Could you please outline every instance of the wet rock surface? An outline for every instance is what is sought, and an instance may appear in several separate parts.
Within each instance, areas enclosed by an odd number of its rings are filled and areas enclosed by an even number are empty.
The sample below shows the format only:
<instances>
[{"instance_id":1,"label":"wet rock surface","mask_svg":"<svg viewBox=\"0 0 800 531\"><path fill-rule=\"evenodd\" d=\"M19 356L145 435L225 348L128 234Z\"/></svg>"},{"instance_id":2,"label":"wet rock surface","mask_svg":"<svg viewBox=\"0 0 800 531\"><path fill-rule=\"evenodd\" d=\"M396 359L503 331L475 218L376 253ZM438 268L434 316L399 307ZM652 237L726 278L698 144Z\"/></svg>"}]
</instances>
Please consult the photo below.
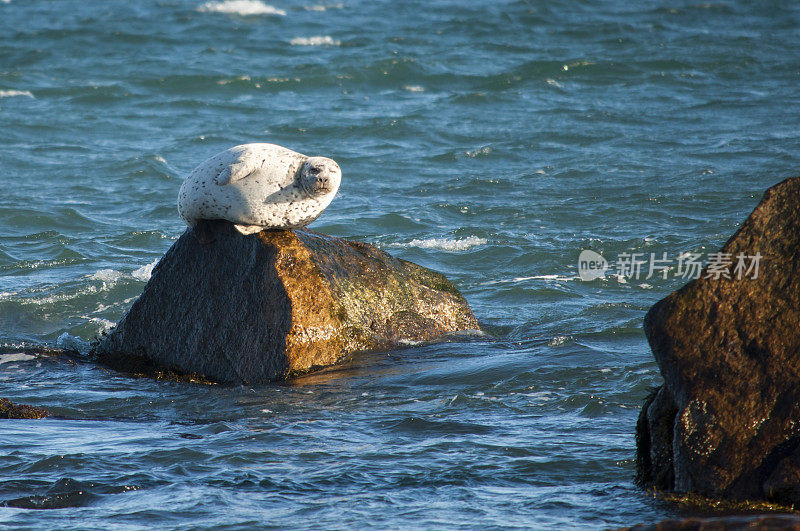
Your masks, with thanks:
<instances>
[{"instance_id":1,"label":"wet rock surface","mask_svg":"<svg viewBox=\"0 0 800 531\"><path fill-rule=\"evenodd\" d=\"M800 503L800 178L792 178L769 189L761 202L720 252L731 255L734 266L739 253L762 256L757 277L737 278L732 266L728 271L730 278L705 278L705 274L654 305L645 317L644 329L665 382L646 402L637 425L637 480L645 486L728 499L763 499L790 505Z\"/></svg>"},{"instance_id":2,"label":"wet rock surface","mask_svg":"<svg viewBox=\"0 0 800 531\"><path fill-rule=\"evenodd\" d=\"M238 233L228 221L202 221L193 229L187 230L159 262L141 296L121 321L93 351L100 362L129 371L139 366L162 367L183 374L197 374L222 383L264 383L336 363L352 353L390 349L416 342L430 341L454 332L478 329L478 324L465 299L443 275L392 256L368 244L330 237L309 230L265 231L248 237Z\"/></svg>"}]
</instances>

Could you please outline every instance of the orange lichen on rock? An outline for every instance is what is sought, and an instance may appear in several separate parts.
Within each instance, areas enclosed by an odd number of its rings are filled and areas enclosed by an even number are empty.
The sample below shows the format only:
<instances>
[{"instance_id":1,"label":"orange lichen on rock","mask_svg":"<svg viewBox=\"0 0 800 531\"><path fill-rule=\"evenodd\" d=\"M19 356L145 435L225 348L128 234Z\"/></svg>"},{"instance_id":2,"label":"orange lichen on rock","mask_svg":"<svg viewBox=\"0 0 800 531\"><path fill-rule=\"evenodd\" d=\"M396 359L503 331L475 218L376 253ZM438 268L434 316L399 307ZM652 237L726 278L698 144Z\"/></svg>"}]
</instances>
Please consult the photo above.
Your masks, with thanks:
<instances>
[{"instance_id":1,"label":"orange lichen on rock","mask_svg":"<svg viewBox=\"0 0 800 531\"><path fill-rule=\"evenodd\" d=\"M193 229L188 230L160 261L140 298L134 304L126 316L94 350L101 362L114 366L129 366L134 359L183 373L195 373L223 383L256 383L270 381L337 363L351 353L395 348L413 342L430 341L452 332L478 329L478 324L465 299L443 275L394 257L370 245L332 237L304 229L293 231L265 231L249 237L236 232L229 222L203 220Z\"/></svg>"}]
</instances>

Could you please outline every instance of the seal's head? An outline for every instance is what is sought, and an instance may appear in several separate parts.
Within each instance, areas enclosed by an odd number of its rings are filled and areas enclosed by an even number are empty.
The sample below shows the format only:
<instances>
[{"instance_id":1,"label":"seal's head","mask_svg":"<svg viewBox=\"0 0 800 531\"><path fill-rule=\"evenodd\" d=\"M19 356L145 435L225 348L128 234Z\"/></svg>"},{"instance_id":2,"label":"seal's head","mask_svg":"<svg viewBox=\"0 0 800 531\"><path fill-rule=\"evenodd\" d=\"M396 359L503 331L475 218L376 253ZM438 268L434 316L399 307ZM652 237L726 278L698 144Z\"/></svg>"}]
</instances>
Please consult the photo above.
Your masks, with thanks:
<instances>
[{"instance_id":1,"label":"seal's head","mask_svg":"<svg viewBox=\"0 0 800 531\"><path fill-rule=\"evenodd\" d=\"M300 169L299 182L301 187L312 197L320 197L337 191L341 181L341 169L335 161L329 158L323 157L310 157L303 164Z\"/></svg>"}]
</instances>

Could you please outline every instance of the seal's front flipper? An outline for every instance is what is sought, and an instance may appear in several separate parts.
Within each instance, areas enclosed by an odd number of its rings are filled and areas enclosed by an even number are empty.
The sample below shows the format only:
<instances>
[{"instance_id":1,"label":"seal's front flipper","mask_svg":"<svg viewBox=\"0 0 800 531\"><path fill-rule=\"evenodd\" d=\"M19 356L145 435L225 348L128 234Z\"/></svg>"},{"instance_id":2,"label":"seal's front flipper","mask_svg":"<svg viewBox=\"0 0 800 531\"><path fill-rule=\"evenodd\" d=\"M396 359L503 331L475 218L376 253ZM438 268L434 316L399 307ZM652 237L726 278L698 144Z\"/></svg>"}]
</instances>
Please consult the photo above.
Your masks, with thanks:
<instances>
[{"instance_id":1,"label":"seal's front flipper","mask_svg":"<svg viewBox=\"0 0 800 531\"><path fill-rule=\"evenodd\" d=\"M243 225L235 224L234 226L236 230L245 235L254 234L263 231L264 227L256 225Z\"/></svg>"},{"instance_id":2,"label":"seal's front flipper","mask_svg":"<svg viewBox=\"0 0 800 531\"><path fill-rule=\"evenodd\" d=\"M248 177L260 169L264 160L246 153L242 153L236 161L223 169L217 174L215 181L217 185L224 186Z\"/></svg>"}]
</instances>

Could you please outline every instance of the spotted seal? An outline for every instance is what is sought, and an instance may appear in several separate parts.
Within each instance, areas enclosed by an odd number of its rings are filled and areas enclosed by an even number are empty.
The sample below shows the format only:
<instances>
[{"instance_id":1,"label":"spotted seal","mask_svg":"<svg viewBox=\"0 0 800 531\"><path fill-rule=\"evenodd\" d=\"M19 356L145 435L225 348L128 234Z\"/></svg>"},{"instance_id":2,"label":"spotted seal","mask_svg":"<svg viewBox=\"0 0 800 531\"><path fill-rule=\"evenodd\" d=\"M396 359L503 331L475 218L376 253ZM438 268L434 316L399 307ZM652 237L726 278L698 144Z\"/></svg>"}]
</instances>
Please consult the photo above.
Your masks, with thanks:
<instances>
[{"instance_id":1,"label":"spotted seal","mask_svg":"<svg viewBox=\"0 0 800 531\"><path fill-rule=\"evenodd\" d=\"M178 198L178 209L181 217L191 228L201 219L221 219L231 221L241 234L252 234L265 229L289 229L303 227L316 219L330 203L338 190L341 180L341 170L334 160L324 157L309 157L278 145L265 143L253 143L233 147L209 158L194 169L181 186Z\"/></svg>"}]
</instances>

